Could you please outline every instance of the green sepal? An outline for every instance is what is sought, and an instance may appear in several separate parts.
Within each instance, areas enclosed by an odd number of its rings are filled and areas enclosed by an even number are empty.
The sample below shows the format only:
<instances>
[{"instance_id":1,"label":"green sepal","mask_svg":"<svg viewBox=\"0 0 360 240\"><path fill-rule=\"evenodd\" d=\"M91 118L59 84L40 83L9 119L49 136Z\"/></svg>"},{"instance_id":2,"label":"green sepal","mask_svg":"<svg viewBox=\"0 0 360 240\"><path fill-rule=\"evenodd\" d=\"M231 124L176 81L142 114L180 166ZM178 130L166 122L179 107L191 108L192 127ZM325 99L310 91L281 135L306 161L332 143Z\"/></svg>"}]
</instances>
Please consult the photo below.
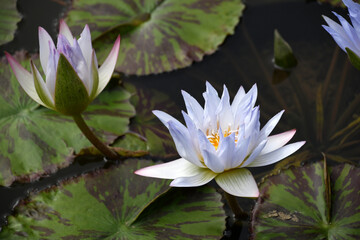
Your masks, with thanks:
<instances>
[{"instance_id":1,"label":"green sepal","mask_svg":"<svg viewBox=\"0 0 360 240\"><path fill-rule=\"evenodd\" d=\"M348 55L349 59L353 66L359 70L360 70L360 57L356 54L350 49L349 48L345 48Z\"/></svg>"},{"instance_id":2,"label":"green sepal","mask_svg":"<svg viewBox=\"0 0 360 240\"><path fill-rule=\"evenodd\" d=\"M99 79L98 68L97 61L95 61L96 56L95 55L95 51L93 50L92 52L91 67L93 82L90 97L90 103L94 98L98 95L96 95L99 84Z\"/></svg>"},{"instance_id":3,"label":"green sepal","mask_svg":"<svg viewBox=\"0 0 360 240\"><path fill-rule=\"evenodd\" d=\"M44 83L39 82L44 80L39 78L41 77L39 74L32 60L31 59L30 64L34 81L35 88L38 95L40 99L46 107L51 108L49 109L54 109L54 105L51 99L50 100L48 94L45 93L44 87L47 87L45 86L41 87L42 83L43 85L46 83L42 82Z\"/></svg>"},{"instance_id":4,"label":"green sepal","mask_svg":"<svg viewBox=\"0 0 360 240\"><path fill-rule=\"evenodd\" d=\"M56 76L55 95L55 107L57 111L63 114L73 116L82 113L86 108L90 102L89 96L85 86L81 80L72 66L63 54L60 54L58 63Z\"/></svg>"},{"instance_id":5,"label":"green sepal","mask_svg":"<svg viewBox=\"0 0 360 240\"><path fill-rule=\"evenodd\" d=\"M274 54L275 64L279 67L286 69L294 68L297 64L297 60L294 55L292 49L288 43L283 39L279 32L275 29L274 34Z\"/></svg>"}]
</instances>

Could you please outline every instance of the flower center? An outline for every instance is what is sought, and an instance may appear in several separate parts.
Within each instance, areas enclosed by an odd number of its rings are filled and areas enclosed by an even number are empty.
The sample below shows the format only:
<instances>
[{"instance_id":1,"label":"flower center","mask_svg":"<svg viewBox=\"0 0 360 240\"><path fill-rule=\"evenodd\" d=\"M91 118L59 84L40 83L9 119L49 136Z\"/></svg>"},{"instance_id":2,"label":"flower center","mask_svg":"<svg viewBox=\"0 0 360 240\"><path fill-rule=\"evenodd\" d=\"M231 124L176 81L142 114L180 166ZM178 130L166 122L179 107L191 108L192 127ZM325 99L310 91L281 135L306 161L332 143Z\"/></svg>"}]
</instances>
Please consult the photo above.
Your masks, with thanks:
<instances>
[{"instance_id":1,"label":"flower center","mask_svg":"<svg viewBox=\"0 0 360 240\"><path fill-rule=\"evenodd\" d=\"M212 130L211 133L208 129L206 133L208 141L215 147L216 151L220 143L220 136L218 131L216 131ZM233 133L235 133L236 137L235 138L235 143L237 143L237 140L238 130L231 130L229 129L222 134L224 135L222 136L227 137Z\"/></svg>"}]
</instances>

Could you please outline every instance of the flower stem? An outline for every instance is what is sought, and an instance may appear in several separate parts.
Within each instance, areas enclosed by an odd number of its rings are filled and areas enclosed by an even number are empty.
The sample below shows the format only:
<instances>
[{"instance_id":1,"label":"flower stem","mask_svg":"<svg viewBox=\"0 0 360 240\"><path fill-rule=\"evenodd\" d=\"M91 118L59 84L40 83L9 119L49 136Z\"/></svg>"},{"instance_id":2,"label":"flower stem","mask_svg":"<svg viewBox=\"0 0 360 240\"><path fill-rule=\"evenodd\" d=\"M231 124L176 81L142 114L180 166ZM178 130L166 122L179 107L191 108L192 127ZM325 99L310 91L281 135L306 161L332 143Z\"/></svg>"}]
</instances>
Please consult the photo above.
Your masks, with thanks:
<instances>
[{"instance_id":1,"label":"flower stem","mask_svg":"<svg viewBox=\"0 0 360 240\"><path fill-rule=\"evenodd\" d=\"M78 115L76 115L72 116L75 122L79 128L82 132L93 145L107 158L110 159L114 159L118 158L118 157L117 153L112 150L100 140L96 137L92 131L85 122L83 118L79 113Z\"/></svg>"},{"instance_id":2,"label":"flower stem","mask_svg":"<svg viewBox=\"0 0 360 240\"><path fill-rule=\"evenodd\" d=\"M236 219L240 220L244 220L248 218L248 214L245 212L243 210L238 203L236 197L232 195L227 193L228 192L224 192L224 196L227 201L228 204L234 214Z\"/></svg>"}]
</instances>

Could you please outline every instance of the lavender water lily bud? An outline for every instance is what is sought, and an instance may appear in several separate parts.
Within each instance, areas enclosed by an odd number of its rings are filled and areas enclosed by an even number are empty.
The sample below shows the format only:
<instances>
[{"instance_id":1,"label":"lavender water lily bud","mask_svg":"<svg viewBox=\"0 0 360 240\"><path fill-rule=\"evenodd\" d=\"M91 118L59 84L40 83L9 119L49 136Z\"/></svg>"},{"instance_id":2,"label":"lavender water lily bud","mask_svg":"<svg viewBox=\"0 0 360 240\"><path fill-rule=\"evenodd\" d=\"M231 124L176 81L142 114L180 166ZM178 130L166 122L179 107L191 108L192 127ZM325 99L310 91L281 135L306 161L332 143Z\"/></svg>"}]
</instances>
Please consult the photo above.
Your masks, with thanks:
<instances>
[{"instance_id":1,"label":"lavender water lily bud","mask_svg":"<svg viewBox=\"0 0 360 240\"><path fill-rule=\"evenodd\" d=\"M249 167L261 167L277 162L298 150L305 142L298 142L285 145L294 135L296 130L291 130L277 135L269 136L279 121L284 111L280 112L270 119L260 131L260 113L259 106L255 106L257 95L257 88L256 84L246 93L241 86L231 104L228 91L225 85L220 99L217 92L207 81L206 90L203 94L205 101L204 109L188 92L182 91L187 111L182 112L186 126L171 116L161 111L152 111L169 130L181 158L167 163L160 164L137 170L136 174L149 177L172 179L171 186L178 187L192 187L204 185L214 179L223 190L232 195L243 197L258 197L259 191L256 182L250 171L245 168Z\"/></svg>"},{"instance_id":2,"label":"lavender water lily bud","mask_svg":"<svg viewBox=\"0 0 360 240\"><path fill-rule=\"evenodd\" d=\"M39 27L39 34L40 62L45 78L41 74L33 62L31 60L31 73L21 66L10 54L6 53L6 56L15 75L21 86L30 97L38 103L46 107L57 111L66 115L77 115L84 111L90 102L105 88L111 77L117 61L120 44L120 35L116 40L114 45L110 53L99 69L95 52L92 46L90 30L87 24L81 34L79 39L74 38L69 28L65 22L61 19L59 33L56 46L48 33L43 28Z\"/></svg>"},{"instance_id":3,"label":"lavender water lily bud","mask_svg":"<svg viewBox=\"0 0 360 240\"><path fill-rule=\"evenodd\" d=\"M324 29L330 34L341 49L347 53L351 62L356 68L360 70L360 4L356 3L351 0L343 0L343 2L347 7L349 12L349 16L351 21L351 24L341 16L334 12L333 13L338 19L340 23L339 24L327 17L323 16L324 19L329 26L323 25Z\"/></svg>"}]
</instances>

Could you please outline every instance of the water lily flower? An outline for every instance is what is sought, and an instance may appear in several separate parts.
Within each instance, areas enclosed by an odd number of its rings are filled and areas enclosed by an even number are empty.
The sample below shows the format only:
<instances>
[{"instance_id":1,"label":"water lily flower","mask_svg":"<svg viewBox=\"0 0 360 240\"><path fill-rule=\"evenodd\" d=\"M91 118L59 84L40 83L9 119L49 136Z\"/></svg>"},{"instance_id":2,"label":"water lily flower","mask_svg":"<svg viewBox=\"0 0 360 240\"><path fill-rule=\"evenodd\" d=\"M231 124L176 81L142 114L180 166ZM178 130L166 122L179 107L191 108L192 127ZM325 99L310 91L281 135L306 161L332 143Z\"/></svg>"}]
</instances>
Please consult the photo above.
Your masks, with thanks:
<instances>
[{"instance_id":1,"label":"water lily flower","mask_svg":"<svg viewBox=\"0 0 360 240\"><path fill-rule=\"evenodd\" d=\"M79 39L74 38L69 28L65 22L61 19L59 33L56 47L50 35L40 26L38 31L39 41L40 61L45 78L45 81L32 60L31 63L31 73L21 66L10 54L6 53L7 58L13 71L21 86L30 97L38 103L46 107L71 116L77 115L84 111L88 105L105 87L109 81L114 70L118 56L120 44L120 35L116 40L114 45L110 53L99 69L95 52L92 46L90 30L87 24L81 34Z\"/></svg>"},{"instance_id":2,"label":"water lily flower","mask_svg":"<svg viewBox=\"0 0 360 240\"><path fill-rule=\"evenodd\" d=\"M245 197L258 197L259 191L253 175L244 167L258 167L267 165L277 162L298 150L306 142L298 142L285 145L295 134L295 129L277 135L269 136L281 117L284 111L280 112L270 119L260 131L260 124L259 119L260 115L259 106L254 107L257 96L257 88L256 84L246 94L242 86L238 91L231 105L228 91L225 85L220 99L216 91L207 81L206 90L203 94L205 101L204 109L188 92L182 91L187 111L182 113L187 127L163 111L152 111L169 130L181 158L173 161L144 168L136 171L135 173L143 176L167 179L174 179L170 185L176 187L192 187L204 185L214 179L223 190L231 195Z\"/></svg>"},{"instance_id":3,"label":"water lily flower","mask_svg":"<svg viewBox=\"0 0 360 240\"><path fill-rule=\"evenodd\" d=\"M343 3L348 7L349 15L352 24L351 24L341 16L334 12L333 13L338 19L340 23L339 24L327 17L323 16L324 19L329 26L323 25L324 29L330 34L338 45L343 51L347 52L350 59L353 65L359 69L360 69L360 57L359 59L360 53L360 4L356 3L351 0L343 0Z\"/></svg>"}]
</instances>

